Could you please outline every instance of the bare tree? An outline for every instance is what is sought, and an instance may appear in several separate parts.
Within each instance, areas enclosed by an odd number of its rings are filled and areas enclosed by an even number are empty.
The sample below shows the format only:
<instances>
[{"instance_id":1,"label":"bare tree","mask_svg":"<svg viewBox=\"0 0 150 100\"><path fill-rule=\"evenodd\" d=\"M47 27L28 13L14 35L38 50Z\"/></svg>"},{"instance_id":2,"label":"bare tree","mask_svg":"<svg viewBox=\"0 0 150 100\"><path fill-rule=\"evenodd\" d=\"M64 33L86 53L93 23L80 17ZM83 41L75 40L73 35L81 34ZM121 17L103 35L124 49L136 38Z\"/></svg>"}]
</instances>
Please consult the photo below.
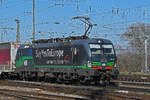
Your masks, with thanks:
<instances>
[{"instance_id":1,"label":"bare tree","mask_svg":"<svg viewBox=\"0 0 150 100\"><path fill-rule=\"evenodd\" d=\"M128 28L126 32L125 31L121 37L122 40L127 40L130 47L131 45L131 49L132 48L138 53L143 54L144 52L144 41L146 38L150 38L150 24L139 23L133 24Z\"/></svg>"},{"instance_id":2,"label":"bare tree","mask_svg":"<svg viewBox=\"0 0 150 100\"><path fill-rule=\"evenodd\" d=\"M127 50L129 51L125 53L120 56L119 57L118 63L120 64L120 68L122 68L122 70L126 71L130 70L128 71L141 71L143 69L144 65L144 43L145 39L149 39L150 37L150 24L140 23L137 23L133 24L128 27L127 31L122 34L121 39L122 40L126 40L129 46L130 50Z\"/></svg>"}]
</instances>

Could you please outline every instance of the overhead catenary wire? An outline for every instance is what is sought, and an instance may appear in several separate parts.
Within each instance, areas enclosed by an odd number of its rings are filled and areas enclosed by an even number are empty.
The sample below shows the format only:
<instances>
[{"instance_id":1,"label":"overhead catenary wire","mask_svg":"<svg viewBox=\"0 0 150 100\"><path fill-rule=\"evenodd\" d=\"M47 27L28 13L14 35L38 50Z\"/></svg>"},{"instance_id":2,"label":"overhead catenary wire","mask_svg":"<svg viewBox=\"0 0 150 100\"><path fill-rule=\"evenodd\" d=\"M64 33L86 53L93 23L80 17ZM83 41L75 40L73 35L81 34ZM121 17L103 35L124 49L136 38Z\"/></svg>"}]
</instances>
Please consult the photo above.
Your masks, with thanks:
<instances>
[{"instance_id":1,"label":"overhead catenary wire","mask_svg":"<svg viewBox=\"0 0 150 100\"><path fill-rule=\"evenodd\" d=\"M113 27L112 26L112 30L106 29L108 32L111 31L113 31L115 29L119 30L119 31L123 29L127 29L124 27L127 27L123 24L129 24L136 21L135 19L135 21L131 19L125 20L126 19L121 19L124 20L119 22L115 21L111 23L110 23ZM74 0L73 2L69 1L69 3L67 3L68 1L59 0L59 1L56 0L52 3L56 4L54 3L59 4L64 4L63 8L64 7L69 6L74 6L74 7L76 6L76 2ZM29 20L28 17L30 18L31 16L31 14L26 15L26 14L21 15L21 13L16 16L9 18L12 19L6 22L10 23L9 22L14 20L16 17L19 18L24 18L24 20L28 20L27 21ZM114 10L117 10L115 11L119 13L115 15L117 15L117 16L121 15L120 12L125 10L125 12L130 12L127 10L132 10L130 9L134 10L134 8L120 9L114 7ZM39 22L35 25L37 26L40 26L54 24L50 21L45 20L45 21L41 22ZM95 12L95 9L91 9L93 10L89 11L91 15L93 14L97 14L98 15L95 15L99 17L99 13L98 11L101 9L97 9ZM102 9L102 12L99 12L104 14L104 15L110 13L112 9ZM41 13L42 15L44 11L48 11L49 7L48 9L48 5L46 8L40 8L38 12L39 14ZM137 9L141 9L149 7L144 5L136 8L135 6L135 10ZM27 25L22 26L22 28L33 26L31 25L25 24ZM146 17L144 17L140 20L146 20ZM102 27L100 25L98 30L102 30L100 28ZM79 5L80 7L80 2L82 1L78 0ZM84 13L83 9L80 9L80 13L81 12L83 11ZM53 7L57 7L55 6L56 5L52 6L49 8ZM90 4L91 8L95 8L91 5ZM143 11L145 12L146 14L147 9ZM111 17L112 15L113 14L108 15ZM121 27L116 25L122 25ZM108 25L106 24L108 23L104 24L104 25ZM27 28L25 29L29 29L31 28ZM75 11L78 12L78 10ZM26 16L28 18L25 18ZM44 22L46 23L44 24L43 22ZM124 16L126 16L125 14Z\"/></svg>"}]
</instances>

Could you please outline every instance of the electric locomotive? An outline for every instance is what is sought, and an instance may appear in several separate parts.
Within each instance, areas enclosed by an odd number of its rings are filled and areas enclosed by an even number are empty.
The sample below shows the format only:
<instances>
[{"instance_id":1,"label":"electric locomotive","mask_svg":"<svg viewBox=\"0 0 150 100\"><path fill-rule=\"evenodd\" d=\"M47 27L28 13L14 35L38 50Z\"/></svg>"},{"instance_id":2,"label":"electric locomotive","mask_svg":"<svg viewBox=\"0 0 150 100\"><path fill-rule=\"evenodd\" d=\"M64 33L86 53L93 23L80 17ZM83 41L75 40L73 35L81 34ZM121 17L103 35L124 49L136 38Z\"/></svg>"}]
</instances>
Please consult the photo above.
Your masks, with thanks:
<instances>
[{"instance_id":1,"label":"electric locomotive","mask_svg":"<svg viewBox=\"0 0 150 100\"><path fill-rule=\"evenodd\" d=\"M104 82L108 82L112 79L116 79L118 75L118 70L116 66L116 61L117 59L114 47L111 41L106 39L96 38L91 38L84 36L78 36L76 37L58 38L33 41L33 44L27 45L22 45L18 50L16 58L16 71L15 71L18 75L18 77L22 77L26 79L33 78L37 78L41 77L45 79L46 80L50 80L62 82L65 81L69 81L73 82L74 81L82 83L92 82L97 83Z\"/></svg>"}]
</instances>

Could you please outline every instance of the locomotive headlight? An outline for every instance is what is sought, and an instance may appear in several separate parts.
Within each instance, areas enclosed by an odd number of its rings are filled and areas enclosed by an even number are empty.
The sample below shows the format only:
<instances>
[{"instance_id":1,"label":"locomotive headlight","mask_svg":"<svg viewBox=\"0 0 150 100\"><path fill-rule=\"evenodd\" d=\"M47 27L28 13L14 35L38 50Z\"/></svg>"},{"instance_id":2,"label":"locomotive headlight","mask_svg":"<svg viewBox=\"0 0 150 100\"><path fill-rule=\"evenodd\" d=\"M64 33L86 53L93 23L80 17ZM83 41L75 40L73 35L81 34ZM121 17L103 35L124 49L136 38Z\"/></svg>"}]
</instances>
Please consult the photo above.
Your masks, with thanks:
<instances>
[{"instance_id":1,"label":"locomotive headlight","mask_svg":"<svg viewBox=\"0 0 150 100\"><path fill-rule=\"evenodd\" d=\"M92 62L88 61L88 67L92 67L91 63Z\"/></svg>"},{"instance_id":2,"label":"locomotive headlight","mask_svg":"<svg viewBox=\"0 0 150 100\"><path fill-rule=\"evenodd\" d=\"M100 39L99 41L98 39L98 43L101 43Z\"/></svg>"},{"instance_id":3,"label":"locomotive headlight","mask_svg":"<svg viewBox=\"0 0 150 100\"><path fill-rule=\"evenodd\" d=\"M104 63L102 63L102 66L106 66L106 64Z\"/></svg>"}]
</instances>

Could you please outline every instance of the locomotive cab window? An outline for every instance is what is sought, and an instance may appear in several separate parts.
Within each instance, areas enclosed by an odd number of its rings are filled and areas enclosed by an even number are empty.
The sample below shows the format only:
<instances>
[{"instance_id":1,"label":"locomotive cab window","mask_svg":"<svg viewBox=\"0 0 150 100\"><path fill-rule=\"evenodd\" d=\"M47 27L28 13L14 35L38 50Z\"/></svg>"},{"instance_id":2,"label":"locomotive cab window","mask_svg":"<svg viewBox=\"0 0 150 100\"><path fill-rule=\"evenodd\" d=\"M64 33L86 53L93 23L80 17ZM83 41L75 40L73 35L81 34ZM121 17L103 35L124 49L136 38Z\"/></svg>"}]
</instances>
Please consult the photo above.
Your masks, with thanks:
<instances>
[{"instance_id":1,"label":"locomotive cab window","mask_svg":"<svg viewBox=\"0 0 150 100\"><path fill-rule=\"evenodd\" d=\"M104 54L114 54L114 50L112 44L104 44L102 45Z\"/></svg>"},{"instance_id":2,"label":"locomotive cab window","mask_svg":"<svg viewBox=\"0 0 150 100\"><path fill-rule=\"evenodd\" d=\"M93 55L102 54L102 49L100 45L101 44L89 44L92 56Z\"/></svg>"}]
</instances>

